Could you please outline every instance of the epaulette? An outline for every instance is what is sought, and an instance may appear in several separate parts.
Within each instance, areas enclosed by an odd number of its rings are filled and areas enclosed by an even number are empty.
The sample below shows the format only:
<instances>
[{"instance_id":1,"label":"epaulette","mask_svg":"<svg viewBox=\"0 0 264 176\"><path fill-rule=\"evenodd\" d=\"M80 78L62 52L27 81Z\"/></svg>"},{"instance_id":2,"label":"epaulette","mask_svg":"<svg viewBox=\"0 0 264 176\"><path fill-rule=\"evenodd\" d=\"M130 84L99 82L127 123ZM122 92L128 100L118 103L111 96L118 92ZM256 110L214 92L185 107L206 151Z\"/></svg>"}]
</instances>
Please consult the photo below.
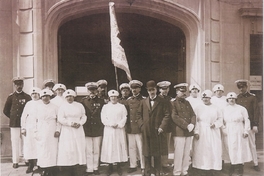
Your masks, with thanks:
<instances>
[{"instance_id":1,"label":"epaulette","mask_svg":"<svg viewBox=\"0 0 264 176\"><path fill-rule=\"evenodd\" d=\"M8 95L10 96L14 95L15 92L11 93Z\"/></svg>"},{"instance_id":2,"label":"epaulette","mask_svg":"<svg viewBox=\"0 0 264 176\"><path fill-rule=\"evenodd\" d=\"M176 99L177 98L173 98L169 101L175 101Z\"/></svg>"},{"instance_id":3,"label":"epaulette","mask_svg":"<svg viewBox=\"0 0 264 176\"><path fill-rule=\"evenodd\" d=\"M128 98L126 99L129 100L133 97L132 96Z\"/></svg>"},{"instance_id":4,"label":"epaulette","mask_svg":"<svg viewBox=\"0 0 264 176\"><path fill-rule=\"evenodd\" d=\"M250 95L255 96L257 96L253 93L251 93L249 92Z\"/></svg>"},{"instance_id":5,"label":"epaulette","mask_svg":"<svg viewBox=\"0 0 264 176\"><path fill-rule=\"evenodd\" d=\"M87 99L88 99L88 96L86 96L82 98L82 100Z\"/></svg>"}]
</instances>

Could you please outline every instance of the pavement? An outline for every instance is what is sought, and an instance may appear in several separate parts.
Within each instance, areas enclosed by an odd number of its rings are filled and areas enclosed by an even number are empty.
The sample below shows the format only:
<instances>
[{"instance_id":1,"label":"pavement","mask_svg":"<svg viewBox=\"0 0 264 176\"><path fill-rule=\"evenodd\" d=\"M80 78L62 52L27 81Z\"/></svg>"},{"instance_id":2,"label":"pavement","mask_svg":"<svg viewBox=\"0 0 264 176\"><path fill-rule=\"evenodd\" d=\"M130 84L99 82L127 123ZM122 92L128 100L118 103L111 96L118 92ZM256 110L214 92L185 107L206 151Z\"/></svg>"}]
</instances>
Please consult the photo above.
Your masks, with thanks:
<instances>
[{"instance_id":1,"label":"pavement","mask_svg":"<svg viewBox=\"0 0 264 176\"><path fill-rule=\"evenodd\" d=\"M253 162L245 163L244 170L244 176L264 176L264 164L263 137L263 133L261 132L256 135L256 140L258 159L259 163L260 171L258 172L253 169ZM7 158L1 158L1 176L22 176L31 175L31 173L29 174L24 173L26 172L27 167L23 161L22 158L17 169L13 169L12 166L13 165L10 157L5 157ZM129 173L125 172L128 170L129 164L125 162L122 166L123 172L123 176L140 176L141 174L141 170L139 167L136 172L127 174ZM229 163L225 163L223 167L223 170L221 171L219 176L228 176L228 172L230 164ZM105 176L106 175L107 167L106 165L101 165L99 168L100 174L101 176ZM174 155L173 154L173 149L171 149L169 155L169 163L172 164ZM168 167L167 169L168 173L167 174L168 176L172 176L173 167ZM110 176L118 176L114 169L114 173ZM195 176L197 174L193 173L192 172L191 176Z\"/></svg>"}]
</instances>

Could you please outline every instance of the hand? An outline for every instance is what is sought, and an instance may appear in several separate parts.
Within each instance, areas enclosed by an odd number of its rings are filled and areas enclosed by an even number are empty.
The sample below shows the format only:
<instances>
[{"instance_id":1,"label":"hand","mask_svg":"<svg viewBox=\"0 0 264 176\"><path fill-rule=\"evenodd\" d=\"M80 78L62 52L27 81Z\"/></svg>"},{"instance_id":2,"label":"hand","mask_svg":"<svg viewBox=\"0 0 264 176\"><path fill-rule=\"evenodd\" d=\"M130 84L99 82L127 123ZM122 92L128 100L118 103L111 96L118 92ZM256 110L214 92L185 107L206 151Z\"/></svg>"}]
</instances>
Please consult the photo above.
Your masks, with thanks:
<instances>
[{"instance_id":1,"label":"hand","mask_svg":"<svg viewBox=\"0 0 264 176\"><path fill-rule=\"evenodd\" d=\"M25 136L26 136L26 129L21 129L21 134Z\"/></svg>"},{"instance_id":2,"label":"hand","mask_svg":"<svg viewBox=\"0 0 264 176\"><path fill-rule=\"evenodd\" d=\"M60 136L60 132L58 131L57 130L54 134L54 137L58 138Z\"/></svg>"},{"instance_id":3,"label":"hand","mask_svg":"<svg viewBox=\"0 0 264 176\"><path fill-rule=\"evenodd\" d=\"M116 124L112 125L113 128L117 128L118 126L118 124Z\"/></svg>"},{"instance_id":4,"label":"hand","mask_svg":"<svg viewBox=\"0 0 264 176\"><path fill-rule=\"evenodd\" d=\"M194 125L193 124L189 124L187 127L188 131L190 132L194 129Z\"/></svg>"},{"instance_id":5,"label":"hand","mask_svg":"<svg viewBox=\"0 0 264 176\"><path fill-rule=\"evenodd\" d=\"M158 128L158 135L163 132L163 129L162 128Z\"/></svg>"},{"instance_id":6,"label":"hand","mask_svg":"<svg viewBox=\"0 0 264 176\"><path fill-rule=\"evenodd\" d=\"M199 134L194 134L194 138L197 140L199 140Z\"/></svg>"},{"instance_id":7,"label":"hand","mask_svg":"<svg viewBox=\"0 0 264 176\"><path fill-rule=\"evenodd\" d=\"M215 124L211 124L210 127L212 129L214 129L215 128Z\"/></svg>"},{"instance_id":8,"label":"hand","mask_svg":"<svg viewBox=\"0 0 264 176\"><path fill-rule=\"evenodd\" d=\"M257 126L253 126L252 130L254 133L258 133L258 127Z\"/></svg>"},{"instance_id":9,"label":"hand","mask_svg":"<svg viewBox=\"0 0 264 176\"><path fill-rule=\"evenodd\" d=\"M77 129L81 126L80 125L79 123L74 123L76 122L72 123L71 127L72 125L72 127Z\"/></svg>"},{"instance_id":10,"label":"hand","mask_svg":"<svg viewBox=\"0 0 264 176\"><path fill-rule=\"evenodd\" d=\"M243 133L243 137L245 138L249 136L248 135L247 133Z\"/></svg>"}]
</instances>

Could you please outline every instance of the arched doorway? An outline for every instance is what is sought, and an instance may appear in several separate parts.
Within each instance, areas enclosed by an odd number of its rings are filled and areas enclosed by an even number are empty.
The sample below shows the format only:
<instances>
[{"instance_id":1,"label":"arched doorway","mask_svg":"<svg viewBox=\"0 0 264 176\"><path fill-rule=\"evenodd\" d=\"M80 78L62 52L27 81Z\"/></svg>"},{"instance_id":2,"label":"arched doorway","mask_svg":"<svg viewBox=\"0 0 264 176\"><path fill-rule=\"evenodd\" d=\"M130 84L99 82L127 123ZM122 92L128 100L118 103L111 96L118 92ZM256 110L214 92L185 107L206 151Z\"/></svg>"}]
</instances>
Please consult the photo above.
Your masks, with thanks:
<instances>
[{"instance_id":1,"label":"arched doorway","mask_svg":"<svg viewBox=\"0 0 264 176\"><path fill-rule=\"evenodd\" d=\"M186 81L185 36L182 30L176 26L161 20L152 17L131 13L117 13L117 19L120 31L120 37L127 56L132 78L140 80L145 84L148 80L152 79L156 81L169 80L174 84ZM101 13L82 17L67 22L60 26L58 33L58 49L59 53L58 66L59 70L58 75L59 82L63 82L70 88L77 86L82 86L89 81L96 81L100 79L106 79L109 83L109 88L116 88L114 67L111 61L110 34L109 13ZM123 70L118 69L118 74L119 84L128 81ZM175 96L174 91L171 91L171 96Z\"/></svg>"}]
</instances>

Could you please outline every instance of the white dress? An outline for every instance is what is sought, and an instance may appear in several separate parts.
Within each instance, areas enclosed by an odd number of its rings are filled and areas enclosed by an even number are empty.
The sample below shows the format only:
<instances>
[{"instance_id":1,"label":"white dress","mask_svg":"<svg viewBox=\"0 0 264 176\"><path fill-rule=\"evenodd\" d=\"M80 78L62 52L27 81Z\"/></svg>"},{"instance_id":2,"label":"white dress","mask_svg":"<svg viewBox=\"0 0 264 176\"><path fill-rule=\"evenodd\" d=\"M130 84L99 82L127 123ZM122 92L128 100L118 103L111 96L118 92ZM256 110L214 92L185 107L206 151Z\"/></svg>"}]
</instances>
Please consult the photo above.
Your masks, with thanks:
<instances>
[{"instance_id":1,"label":"white dress","mask_svg":"<svg viewBox=\"0 0 264 176\"><path fill-rule=\"evenodd\" d=\"M221 170L222 168L222 157L221 159L222 151L221 136L220 132L220 128L223 124L223 121L222 114L219 109L215 106L211 104L212 105L203 105L205 104L198 106L195 110L196 117L197 121L196 126L194 132L195 134L199 134L199 140L193 139L193 167L200 169L207 170ZM215 128L210 128L211 124L215 124Z\"/></svg>"},{"instance_id":2,"label":"white dress","mask_svg":"<svg viewBox=\"0 0 264 176\"><path fill-rule=\"evenodd\" d=\"M121 162L125 162L128 160L127 151L126 135L124 126L125 126L126 121L127 117L127 111L124 105L120 104L121 103L113 104L110 101L108 104L104 105L102 109L101 114L102 123L105 124L102 144L101 159L102 162L110 163ZM118 125L117 129L110 126L115 124L119 124Z\"/></svg>"},{"instance_id":3,"label":"white dress","mask_svg":"<svg viewBox=\"0 0 264 176\"><path fill-rule=\"evenodd\" d=\"M24 158L28 160L31 159L37 159L37 142L35 137L36 125L36 116L37 114L35 112L37 106L40 102L40 100L32 100L28 102L27 102L23 111L21 118L21 129L25 129L26 131L26 136L23 137L24 146L23 148L24 154Z\"/></svg>"},{"instance_id":4,"label":"white dress","mask_svg":"<svg viewBox=\"0 0 264 176\"><path fill-rule=\"evenodd\" d=\"M56 166L57 162L57 158L58 138L53 136L56 131L60 131L60 125L58 121L57 123L57 113L58 109L57 106L52 103L46 104L42 102L40 102L37 107L36 110L37 116L36 140L37 138L37 165L43 168L48 167Z\"/></svg>"},{"instance_id":5,"label":"white dress","mask_svg":"<svg viewBox=\"0 0 264 176\"><path fill-rule=\"evenodd\" d=\"M53 102L52 103L59 107L63 104L67 102L65 98L62 96L58 96L58 95L49 101Z\"/></svg>"},{"instance_id":6,"label":"white dress","mask_svg":"<svg viewBox=\"0 0 264 176\"><path fill-rule=\"evenodd\" d=\"M248 118L248 114L247 110L243 107L239 105L235 104L236 105L228 105L224 110L224 121L226 125L225 131L227 136L227 142L229 158L223 158L226 160L231 161L231 164L243 164L244 162L248 162L252 160L252 157L249 145L248 137L246 138L243 137L243 133L247 133L247 135L250 128L250 122Z\"/></svg>"},{"instance_id":7,"label":"white dress","mask_svg":"<svg viewBox=\"0 0 264 176\"><path fill-rule=\"evenodd\" d=\"M188 100L191 105L194 111L195 108L196 110L196 107L202 104L203 104L203 102L200 97L194 98L191 96L187 97L186 100Z\"/></svg>"},{"instance_id":8,"label":"white dress","mask_svg":"<svg viewBox=\"0 0 264 176\"><path fill-rule=\"evenodd\" d=\"M220 108L220 109L223 114L223 110L228 104L226 100L226 96L223 96L219 98L220 97L214 96L211 99L211 103L219 108ZM228 155L228 148L226 144L227 144L227 139L226 135L223 134L223 130L224 129L220 128L221 132L222 144L222 159L225 160L224 158L229 158Z\"/></svg>"},{"instance_id":9,"label":"white dress","mask_svg":"<svg viewBox=\"0 0 264 176\"><path fill-rule=\"evenodd\" d=\"M75 165L77 164L82 165L86 164L85 147L85 136L84 132L83 127L82 125L86 122L87 118L85 114L85 110L82 104L74 101L75 102L69 103L67 102L61 105L58 112L58 120L62 125L61 129L61 133L59 139L58 155L57 164L59 166L70 166ZM71 124L75 122L80 124L81 125L78 129L71 127Z\"/></svg>"}]
</instances>

